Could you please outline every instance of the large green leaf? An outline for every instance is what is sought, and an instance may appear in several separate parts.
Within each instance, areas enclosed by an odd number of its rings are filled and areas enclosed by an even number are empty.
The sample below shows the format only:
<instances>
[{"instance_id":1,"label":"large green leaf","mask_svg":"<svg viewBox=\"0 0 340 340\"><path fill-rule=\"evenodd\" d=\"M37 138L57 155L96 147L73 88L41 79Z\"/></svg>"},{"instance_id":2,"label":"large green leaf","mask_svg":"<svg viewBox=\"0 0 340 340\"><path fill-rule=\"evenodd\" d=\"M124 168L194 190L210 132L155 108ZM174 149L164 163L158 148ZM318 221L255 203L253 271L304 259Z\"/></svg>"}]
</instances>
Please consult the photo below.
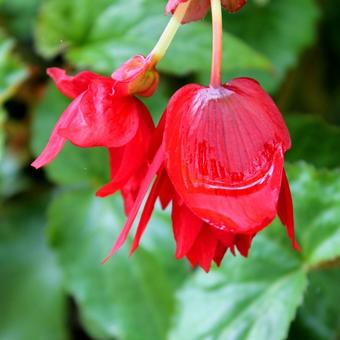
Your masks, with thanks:
<instances>
[{"instance_id":1,"label":"large green leaf","mask_svg":"<svg viewBox=\"0 0 340 340\"><path fill-rule=\"evenodd\" d=\"M49 0L44 4L37 29L37 45L42 54L46 56L53 56L66 49L66 56L69 61L81 68L90 68L102 72L109 73L123 62L135 54L146 54L150 52L169 19L164 16L164 2L151 0L133 0L129 1L121 0L112 1L104 0L93 2L86 0L69 1L65 0ZM167 56L161 63L159 68L164 71L179 75L210 70L211 55L211 26L207 23L201 22L183 26L170 49ZM224 33L224 44L228 47L225 55L224 70L230 70L250 68L269 69L271 65L268 60L228 33Z\"/></svg>"},{"instance_id":2,"label":"large green leaf","mask_svg":"<svg viewBox=\"0 0 340 340\"><path fill-rule=\"evenodd\" d=\"M13 93L18 85L24 80L27 75L27 71L26 70L18 59L14 56L12 52L14 44L13 40L6 37L0 29L0 105Z\"/></svg>"},{"instance_id":3,"label":"large green leaf","mask_svg":"<svg viewBox=\"0 0 340 340\"><path fill-rule=\"evenodd\" d=\"M4 148L3 156L0 160L0 199L7 198L12 196L22 191L27 188L30 182L28 176L22 172L22 162L17 154L11 152L9 148Z\"/></svg>"},{"instance_id":4,"label":"large green leaf","mask_svg":"<svg viewBox=\"0 0 340 340\"><path fill-rule=\"evenodd\" d=\"M178 294L178 306L170 338L201 339L230 339L245 340L269 339L273 340L286 338L289 325L302 301L307 282L307 271L340 255L340 233L339 222L340 216L339 171L318 171L304 164L293 166L287 166L295 205L296 227L302 250L301 254L296 253L291 247L288 239L278 221L256 236L248 259L226 257L221 269L213 269L209 276L200 272L187 282Z\"/></svg>"},{"instance_id":5,"label":"large green leaf","mask_svg":"<svg viewBox=\"0 0 340 340\"><path fill-rule=\"evenodd\" d=\"M0 18L6 28L14 35L20 39L27 40L32 39L33 29L34 24L37 13L42 0L2 0L0 3Z\"/></svg>"},{"instance_id":6,"label":"large green leaf","mask_svg":"<svg viewBox=\"0 0 340 340\"><path fill-rule=\"evenodd\" d=\"M316 272L312 272L310 275L310 281L303 305L300 307L297 319L293 326L290 339L296 339L302 337L312 340L337 340L340 333L340 317L338 301L340 301L340 292L339 288L340 276L340 272L339 268L329 268L324 270Z\"/></svg>"},{"instance_id":7,"label":"large green leaf","mask_svg":"<svg viewBox=\"0 0 340 340\"><path fill-rule=\"evenodd\" d=\"M67 338L66 331L65 298L61 284L61 274L53 256L47 247L44 237L45 226L44 211L46 205L42 199L33 201L31 197L16 203L2 205L0 221L0 271L1 281L0 296L1 304L0 327L0 338L10 340L54 339L59 340Z\"/></svg>"},{"instance_id":8,"label":"large green leaf","mask_svg":"<svg viewBox=\"0 0 340 340\"><path fill-rule=\"evenodd\" d=\"M84 149L76 147L67 142L63 149L53 162L46 167L47 174L52 181L61 184L70 184L74 185L87 184L91 184L97 187L104 184L108 179L109 166L107 154L105 150L100 148L90 148ZM38 155L43 149L47 142L55 124L69 103L69 100L62 96L52 83L47 89L43 100L38 107L35 113L32 130L32 148L35 155Z\"/></svg>"},{"instance_id":9,"label":"large green leaf","mask_svg":"<svg viewBox=\"0 0 340 340\"><path fill-rule=\"evenodd\" d=\"M326 123L319 117L307 115L289 115L285 118L291 134L292 142L292 147L286 155L286 160L291 161L304 160L319 167L328 167L332 168L340 166L340 150L338 146L340 138L340 131L339 127L333 126Z\"/></svg>"},{"instance_id":10,"label":"large green leaf","mask_svg":"<svg viewBox=\"0 0 340 340\"><path fill-rule=\"evenodd\" d=\"M84 189L79 191L66 192L57 197L50 210L49 217L50 224L49 237L63 270L67 290L74 297L79 308L84 326L92 336L96 338L145 339L165 339L174 303L173 288L178 282L178 272L181 267L172 265L172 269L166 273L161 252L167 252L165 242L173 241L168 237L166 241L160 234L153 240L149 238L144 249L140 248L132 257L128 256L126 247L113 256L104 266L99 263L107 253L124 221L122 210L116 199L104 199L94 198L91 190ZM170 232L164 222L154 226L159 229L165 229L167 236ZM172 262L177 264L173 258Z\"/></svg>"},{"instance_id":11,"label":"large green leaf","mask_svg":"<svg viewBox=\"0 0 340 340\"><path fill-rule=\"evenodd\" d=\"M291 182L291 186L296 211L295 215L297 228L303 249L302 255L304 264L309 267L317 266L319 263L332 260L340 256L340 170L329 171L325 170L317 170L313 167L301 164L300 166L289 166L289 175Z\"/></svg>"},{"instance_id":12,"label":"large green leaf","mask_svg":"<svg viewBox=\"0 0 340 340\"><path fill-rule=\"evenodd\" d=\"M6 117L6 114L4 109L0 106L0 161L2 160L3 156L4 145L5 139L5 134L4 125Z\"/></svg>"},{"instance_id":13,"label":"large green leaf","mask_svg":"<svg viewBox=\"0 0 340 340\"><path fill-rule=\"evenodd\" d=\"M175 326L171 333L171 339L228 339L232 340L283 339L301 301L307 281L299 260L293 250L287 250L277 239L267 236L265 231L255 239L251 253L248 259L227 257L221 268L213 271L207 275L201 272L197 273L192 279L188 281L178 295L179 303L177 316L174 321Z\"/></svg>"},{"instance_id":14,"label":"large green leaf","mask_svg":"<svg viewBox=\"0 0 340 340\"><path fill-rule=\"evenodd\" d=\"M272 90L277 87L288 69L295 66L301 53L306 47L312 43L316 35L316 24L319 16L317 5L315 0L272 0L265 5L255 4L255 1L249 1L247 5L236 15L225 15L224 25L227 30L233 33L245 41L256 50L261 52L269 58L274 65L275 69L271 74L265 73L243 73L243 75L253 76L259 79L268 90Z\"/></svg>"}]
</instances>

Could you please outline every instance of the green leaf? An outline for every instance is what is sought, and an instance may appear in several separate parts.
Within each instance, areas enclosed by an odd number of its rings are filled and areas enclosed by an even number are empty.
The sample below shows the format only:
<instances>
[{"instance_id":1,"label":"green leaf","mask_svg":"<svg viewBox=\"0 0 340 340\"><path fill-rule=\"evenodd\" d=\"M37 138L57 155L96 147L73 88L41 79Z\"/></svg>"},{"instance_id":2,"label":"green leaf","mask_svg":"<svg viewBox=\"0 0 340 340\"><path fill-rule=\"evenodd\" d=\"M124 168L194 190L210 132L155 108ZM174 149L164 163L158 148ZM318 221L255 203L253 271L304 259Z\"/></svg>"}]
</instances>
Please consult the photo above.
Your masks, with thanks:
<instances>
[{"instance_id":1,"label":"green leaf","mask_svg":"<svg viewBox=\"0 0 340 340\"><path fill-rule=\"evenodd\" d=\"M295 66L302 51L314 41L316 34L316 25L319 14L318 8L315 0L287 0L283 1L279 0L273 0L264 6L249 2L242 10L235 15L225 14L224 19L224 28L242 39L255 49L265 55L274 64L275 70L270 74L261 72L247 72L242 74L257 78L267 89L272 91L278 87L288 69Z\"/></svg>"},{"instance_id":2,"label":"green leaf","mask_svg":"<svg viewBox=\"0 0 340 340\"><path fill-rule=\"evenodd\" d=\"M301 302L307 282L305 274L295 253L286 249L274 238L269 237L266 230L256 237L248 259L243 259L239 257L233 258L229 255L224 261L223 267L211 271L208 275L200 272L187 282L178 294L179 303L173 329L171 333L170 339L224 339L233 340L284 339L290 323L294 318L297 308Z\"/></svg>"},{"instance_id":3,"label":"green leaf","mask_svg":"<svg viewBox=\"0 0 340 340\"><path fill-rule=\"evenodd\" d=\"M50 179L59 184L85 185L90 184L97 188L108 180L109 165L107 153L103 148L89 148L85 149L76 147L67 142L63 149L53 162L45 168ZM53 84L50 84L46 91L42 101L38 106L35 113L32 130L32 147L33 151L36 156L42 151L48 140L54 126L64 110L65 110L70 101L60 94Z\"/></svg>"},{"instance_id":4,"label":"green leaf","mask_svg":"<svg viewBox=\"0 0 340 340\"><path fill-rule=\"evenodd\" d=\"M145 249L140 248L133 256L129 258L126 246L116 254L104 265L99 264L111 247L124 220L121 207L117 202L118 197L103 199L93 197L91 190L84 189L76 191L62 193L52 204L49 214L50 225L49 230L50 241L57 255L63 271L68 292L74 297L80 309L81 318L87 331L95 338L111 338L116 337L122 339L165 339L174 303L172 277L167 274L160 258L164 242L157 245L149 242ZM167 226L157 225L161 229ZM152 250L155 246L157 251Z\"/></svg>"},{"instance_id":5,"label":"green leaf","mask_svg":"<svg viewBox=\"0 0 340 340\"><path fill-rule=\"evenodd\" d=\"M301 164L288 167L288 174L292 191L295 209L296 228L299 235L299 240L301 244L303 260L306 266L312 267L317 265L322 262L333 260L340 255L340 230L339 226L340 214L340 170L335 170L331 171L325 170L317 170L311 166Z\"/></svg>"},{"instance_id":6,"label":"green leaf","mask_svg":"<svg viewBox=\"0 0 340 340\"><path fill-rule=\"evenodd\" d=\"M340 150L338 146L340 138L340 130L338 127L330 125L325 122L319 117L306 115L289 115L285 117L291 135L292 143L292 149L286 154L286 160L291 161L304 160L318 167L328 167L332 168L340 166Z\"/></svg>"},{"instance_id":7,"label":"green leaf","mask_svg":"<svg viewBox=\"0 0 340 340\"><path fill-rule=\"evenodd\" d=\"M37 46L42 54L49 57L66 50L66 56L69 61L81 68L90 68L101 72L108 73L135 54L148 54L157 41L169 18L164 16L164 3L152 0L132 0L128 2L124 0L111 1L100 0L95 3L84 0L73 1L59 0L49 0L44 4L37 28ZM159 65L159 69L177 75L182 75L194 72L206 71L210 69L211 51L211 24L200 22L182 26L166 57ZM225 70L252 68L269 69L271 65L268 60L228 33L224 33L225 44L228 48L223 65Z\"/></svg>"},{"instance_id":8,"label":"green leaf","mask_svg":"<svg viewBox=\"0 0 340 340\"><path fill-rule=\"evenodd\" d=\"M340 292L339 288L340 276L340 270L338 269L329 269L318 272L314 272L310 274L310 283L305 298L304 304L300 307L298 315L297 322L303 332L304 336L308 335L308 339L315 340L336 340L338 335L340 334L340 318L338 302L340 301Z\"/></svg>"},{"instance_id":9,"label":"green leaf","mask_svg":"<svg viewBox=\"0 0 340 340\"><path fill-rule=\"evenodd\" d=\"M53 339L58 340L67 339L65 313L66 301L61 284L61 274L56 264L53 256L47 247L44 237L45 220L42 216L46 205L44 201L45 197L37 201L31 197L18 203L5 204L2 208L0 236L0 273L1 279L0 298L1 302L0 329L0 338L11 340Z\"/></svg>"},{"instance_id":10,"label":"green leaf","mask_svg":"<svg viewBox=\"0 0 340 340\"><path fill-rule=\"evenodd\" d=\"M13 152L11 152L9 148L4 150L2 159L0 159L0 198L5 198L10 197L22 191L28 187L30 182L29 178L23 173L22 168L22 161L18 155Z\"/></svg>"},{"instance_id":11,"label":"green leaf","mask_svg":"<svg viewBox=\"0 0 340 340\"><path fill-rule=\"evenodd\" d=\"M12 50L14 45L14 41L6 37L0 29L0 105L14 92L19 84L25 79L27 75L27 71L22 65L20 61L13 55Z\"/></svg>"},{"instance_id":12,"label":"green leaf","mask_svg":"<svg viewBox=\"0 0 340 340\"><path fill-rule=\"evenodd\" d=\"M38 9L42 2L42 0L2 0L0 3L0 18L3 22L5 27L14 35L20 39L25 40L32 39L31 35L33 34L33 28Z\"/></svg>"},{"instance_id":13,"label":"green leaf","mask_svg":"<svg viewBox=\"0 0 340 340\"><path fill-rule=\"evenodd\" d=\"M3 153L5 140L5 130L4 125L6 118L6 114L4 109L0 106L0 163L3 157Z\"/></svg>"}]
</instances>

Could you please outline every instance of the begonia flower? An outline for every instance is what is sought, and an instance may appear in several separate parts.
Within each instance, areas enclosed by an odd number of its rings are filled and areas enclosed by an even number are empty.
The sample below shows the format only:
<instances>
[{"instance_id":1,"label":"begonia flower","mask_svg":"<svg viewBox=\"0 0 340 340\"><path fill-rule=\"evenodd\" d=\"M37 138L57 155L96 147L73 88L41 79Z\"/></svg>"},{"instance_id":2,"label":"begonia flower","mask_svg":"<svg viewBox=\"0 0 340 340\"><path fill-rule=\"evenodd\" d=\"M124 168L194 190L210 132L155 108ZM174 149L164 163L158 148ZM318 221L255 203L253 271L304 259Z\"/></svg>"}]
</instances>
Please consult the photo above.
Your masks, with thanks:
<instances>
[{"instance_id":1,"label":"begonia flower","mask_svg":"<svg viewBox=\"0 0 340 340\"><path fill-rule=\"evenodd\" d=\"M38 158L31 165L39 168L51 162L62 149L66 141L80 147L104 147L108 149L110 157L111 181L98 192L98 196L105 196L119 190L123 191L127 211L133 202L135 194L138 189L139 182L147 168L147 151L154 125L148 109L135 95L150 96L156 89L158 82L158 74L148 59L141 56L135 56L128 61L112 74L111 78L102 76L88 71L81 72L75 76L68 76L64 70L57 68L50 68L47 72L62 93L73 100L63 113L53 129L51 136L46 146Z\"/></svg>"},{"instance_id":2,"label":"begonia flower","mask_svg":"<svg viewBox=\"0 0 340 340\"><path fill-rule=\"evenodd\" d=\"M158 137L160 146L154 157L121 234L108 257L120 248L125 241L136 217L141 204L155 175L157 176L143 210L131 251L136 249L149 220L156 200L159 197L164 208L172 200L172 215L173 227L177 248L176 255L178 259L185 255L193 266L198 265L208 271L213 260L219 265L225 253L228 249L235 254L235 246L243 256L247 256L253 237L272 222L277 214L285 226L294 248L299 249L294 234L294 224L292 200L288 182L283 166L284 162L284 154L291 146L289 133L278 109L270 97L255 80L247 78L237 78L219 87L207 87L196 84L190 84L177 91L171 99L158 129L157 133L164 131L163 137Z\"/></svg>"},{"instance_id":3,"label":"begonia flower","mask_svg":"<svg viewBox=\"0 0 340 340\"><path fill-rule=\"evenodd\" d=\"M184 19L182 20L182 24L203 19L207 14L210 7L210 0L191 0L191 1L187 10ZM232 13L238 11L246 4L247 0L221 0L221 4L227 11ZM170 13L174 13L176 9L180 4L188 2L190 0L168 0L165 11L167 15Z\"/></svg>"}]
</instances>

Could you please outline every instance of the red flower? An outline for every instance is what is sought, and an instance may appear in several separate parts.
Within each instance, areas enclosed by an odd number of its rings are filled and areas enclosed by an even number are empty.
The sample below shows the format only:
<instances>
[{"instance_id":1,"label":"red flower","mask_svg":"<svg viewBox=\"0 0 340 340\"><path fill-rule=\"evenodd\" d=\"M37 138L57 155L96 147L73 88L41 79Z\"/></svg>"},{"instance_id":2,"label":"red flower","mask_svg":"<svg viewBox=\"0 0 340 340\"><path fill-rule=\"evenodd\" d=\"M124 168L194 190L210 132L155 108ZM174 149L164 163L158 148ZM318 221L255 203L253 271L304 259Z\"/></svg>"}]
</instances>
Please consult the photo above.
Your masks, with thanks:
<instances>
[{"instance_id":1,"label":"red flower","mask_svg":"<svg viewBox=\"0 0 340 340\"><path fill-rule=\"evenodd\" d=\"M147 169L147 149L154 126L148 110L140 100L136 98L134 94L149 96L155 91L158 83L158 74L148 60L141 56L134 56L113 74L111 79L88 71L82 72L75 76L67 76L64 70L57 68L50 68L47 72L55 82L59 90L66 96L73 100L58 121L45 148L38 158L31 164L37 168L45 165L53 160L61 150L67 140L79 147L104 147L108 149L110 155L111 177L111 182L99 191L97 195L104 196L110 194L119 189L123 189L127 211L133 200L141 177Z\"/></svg>"},{"instance_id":2,"label":"red flower","mask_svg":"<svg viewBox=\"0 0 340 340\"><path fill-rule=\"evenodd\" d=\"M185 16L182 23L186 23L203 19L206 15L210 7L210 0L191 0ZM239 10L246 4L247 0L221 0L221 4L227 11L231 12L235 12ZM173 14L177 7L177 6L190 0L168 0L166 7L166 14L172 13Z\"/></svg>"},{"instance_id":3,"label":"red flower","mask_svg":"<svg viewBox=\"0 0 340 340\"><path fill-rule=\"evenodd\" d=\"M291 146L289 134L279 111L272 100L255 80L245 78L237 78L217 88L191 84L179 89L171 99L158 130L158 135L164 130L163 142L158 136L158 143L162 143L149 169L123 231L112 250L109 257L124 243L153 177L157 172L157 177L144 208L131 251L137 247L143 232L151 215L155 200L159 197L164 208L172 199L173 203L172 217L174 233L177 245L176 257L186 256L193 266L198 265L208 271L213 260L219 265L227 249L234 253L235 245L242 255L247 255L253 237L262 229L269 225L277 214L285 226L294 247L298 248L294 235L294 225L292 201L286 174L283 168L284 154Z\"/></svg>"}]
</instances>

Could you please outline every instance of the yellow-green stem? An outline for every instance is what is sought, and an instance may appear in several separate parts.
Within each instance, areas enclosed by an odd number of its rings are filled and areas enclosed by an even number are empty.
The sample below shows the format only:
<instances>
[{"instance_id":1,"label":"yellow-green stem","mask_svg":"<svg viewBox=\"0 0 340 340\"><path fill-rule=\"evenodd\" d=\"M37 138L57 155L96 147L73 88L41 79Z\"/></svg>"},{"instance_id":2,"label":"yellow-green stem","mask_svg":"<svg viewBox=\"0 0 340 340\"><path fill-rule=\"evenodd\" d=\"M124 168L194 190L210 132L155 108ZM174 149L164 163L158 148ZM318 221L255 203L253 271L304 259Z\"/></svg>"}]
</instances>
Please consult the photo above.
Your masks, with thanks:
<instances>
[{"instance_id":1,"label":"yellow-green stem","mask_svg":"<svg viewBox=\"0 0 340 340\"><path fill-rule=\"evenodd\" d=\"M221 86L221 75L222 53L223 30L222 25L222 15L221 0L211 0L212 23L213 27L212 57L211 74L210 85L216 88Z\"/></svg>"},{"instance_id":2,"label":"yellow-green stem","mask_svg":"<svg viewBox=\"0 0 340 340\"><path fill-rule=\"evenodd\" d=\"M190 4L191 0L188 0L187 2L179 4L176 9L169 22L162 34L159 40L153 49L150 53L149 56L154 63L158 63L164 56L172 41L177 31L180 26L182 21L185 16L187 9Z\"/></svg>"}]
</instances>

